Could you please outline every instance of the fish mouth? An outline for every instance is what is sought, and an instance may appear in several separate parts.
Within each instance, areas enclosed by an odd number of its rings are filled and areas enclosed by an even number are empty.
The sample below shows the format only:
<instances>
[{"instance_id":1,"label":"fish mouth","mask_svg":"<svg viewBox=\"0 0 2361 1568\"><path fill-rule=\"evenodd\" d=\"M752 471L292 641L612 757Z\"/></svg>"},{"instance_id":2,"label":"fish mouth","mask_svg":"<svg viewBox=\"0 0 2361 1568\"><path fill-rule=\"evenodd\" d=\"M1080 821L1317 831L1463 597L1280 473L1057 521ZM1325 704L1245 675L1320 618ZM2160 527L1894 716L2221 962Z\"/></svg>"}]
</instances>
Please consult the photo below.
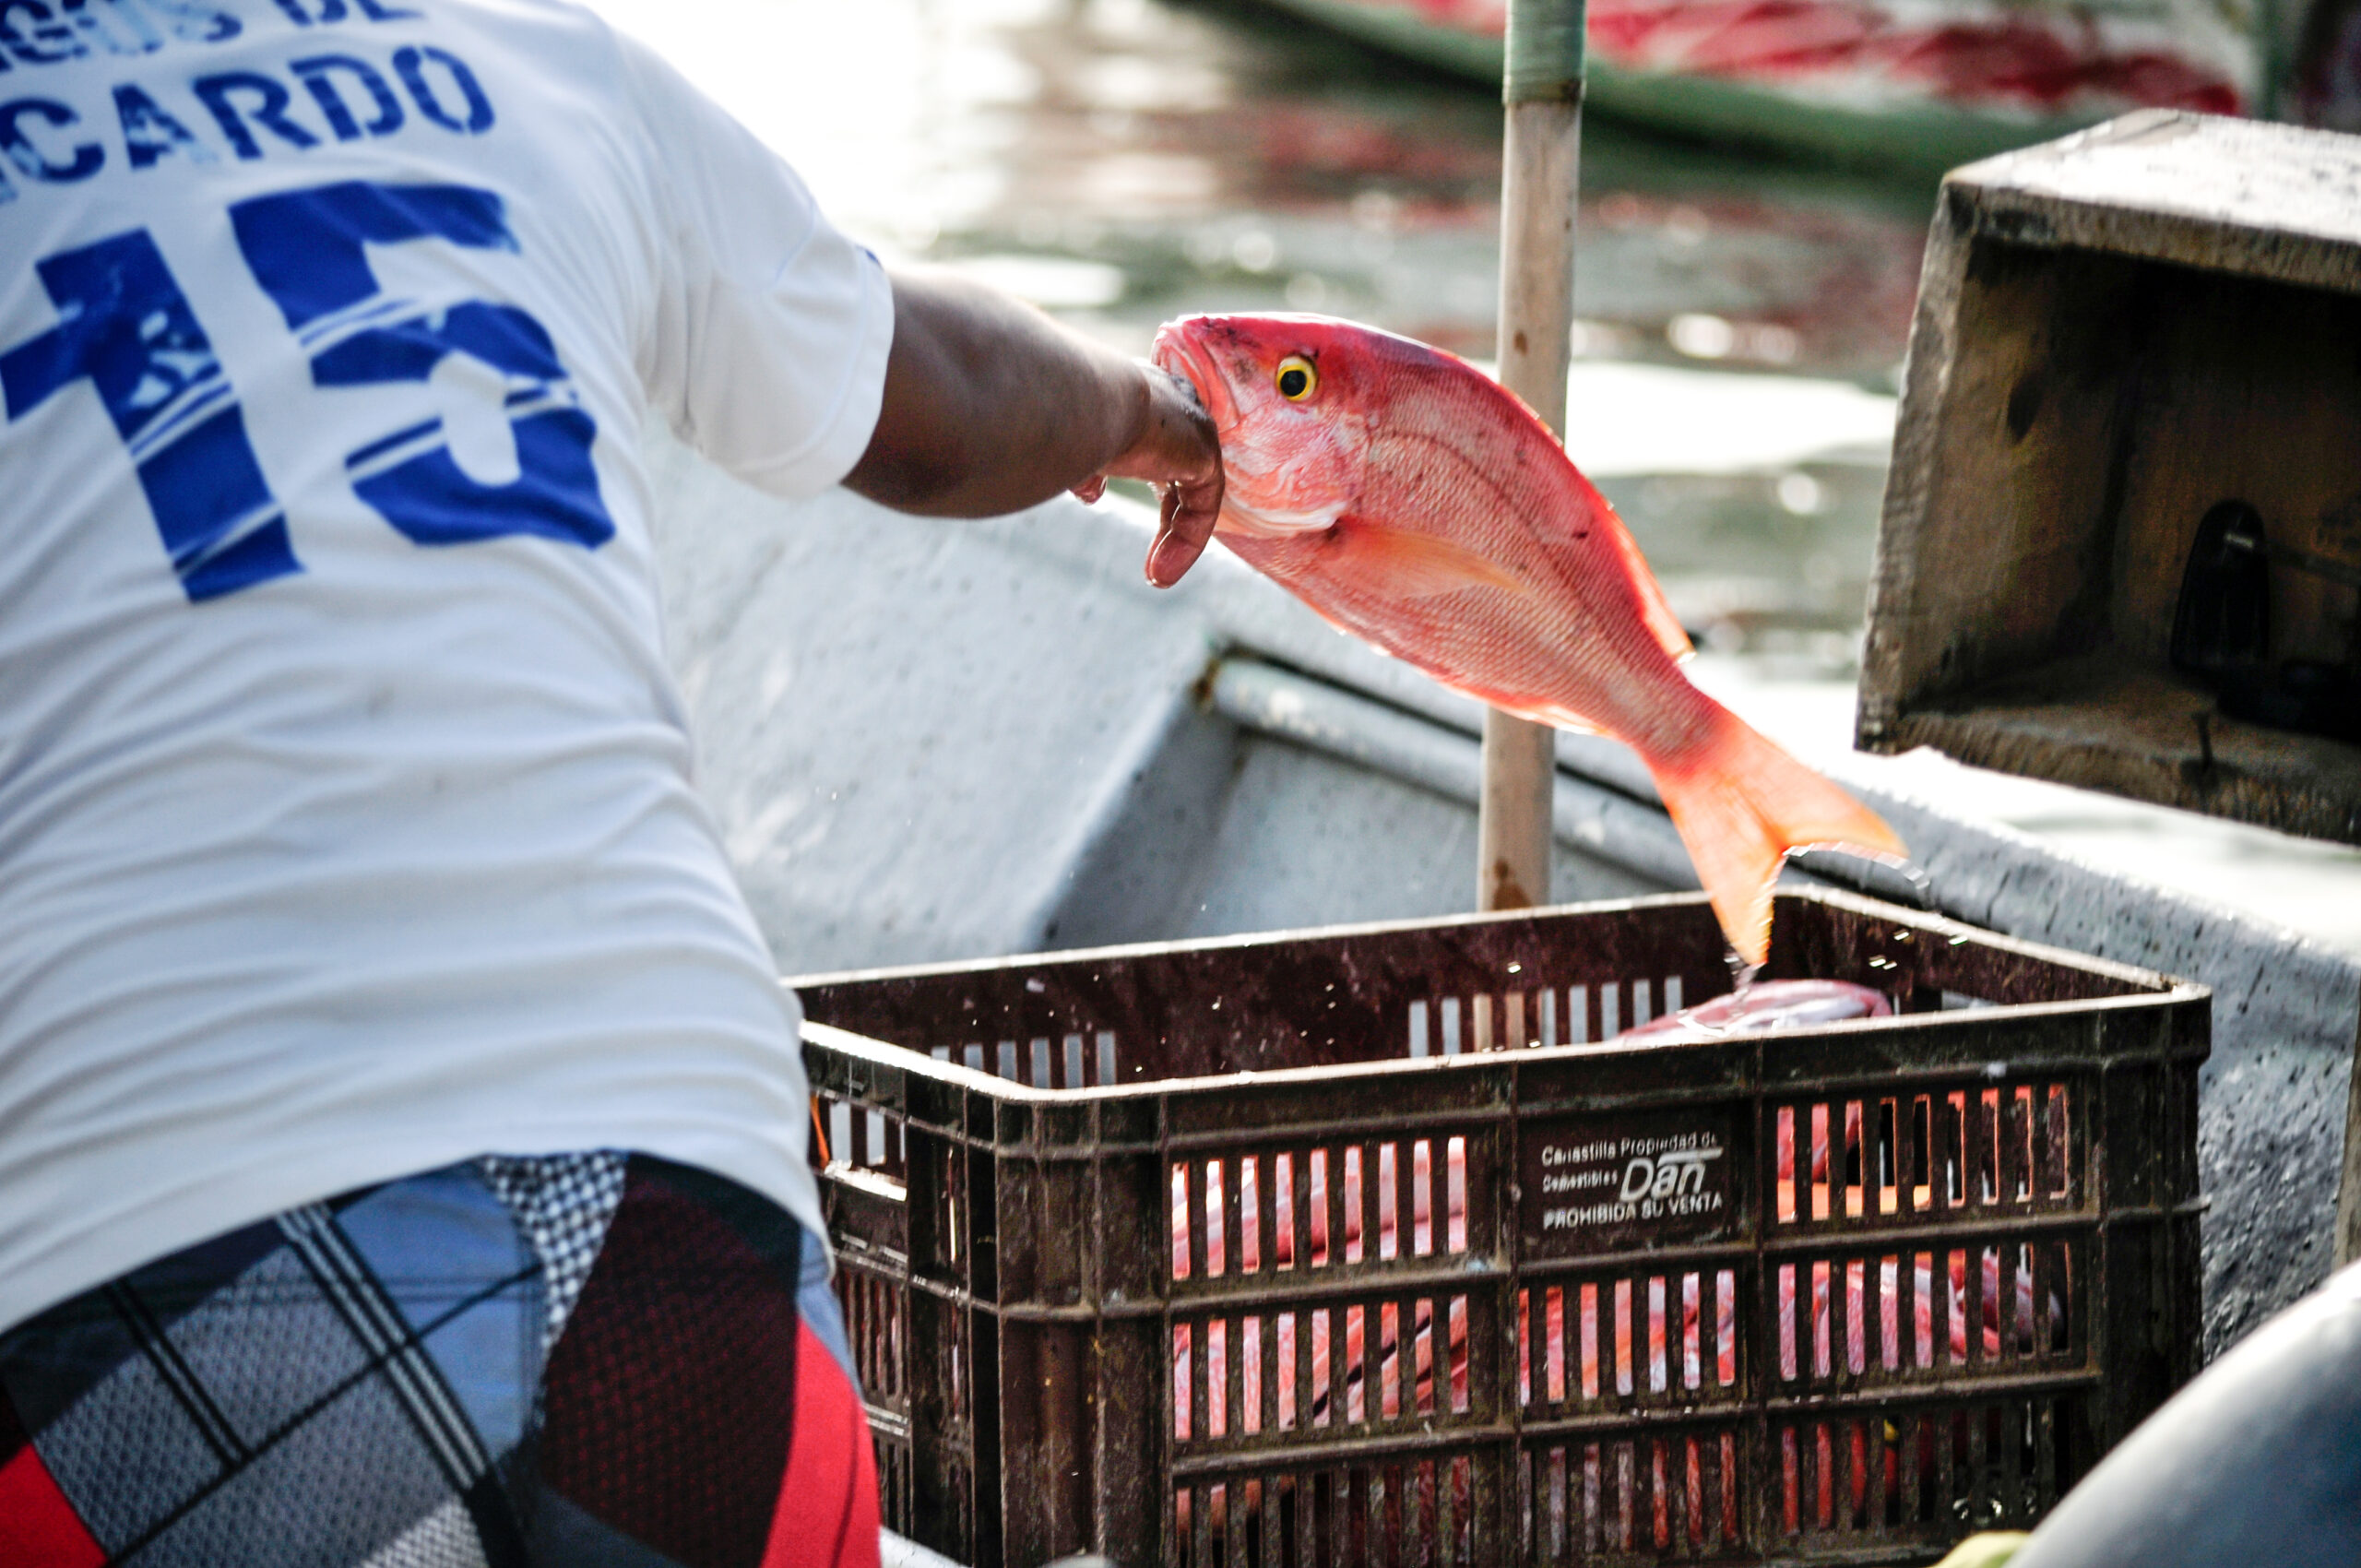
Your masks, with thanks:
<instances>
[{"instance_id":1,"label":"fish mouth","mask_svg":"<svg viewBox=\"0 0 2361 1568\"><path fill-rule=\"evenodd\" d=\"M1189 317L1165 323L1157 331L1149 359L1157 367L1189 383L1220 431L1226 432L1235 415L1226 385L1203 340L1199 317Z\"/></svg>"}]
</instances>

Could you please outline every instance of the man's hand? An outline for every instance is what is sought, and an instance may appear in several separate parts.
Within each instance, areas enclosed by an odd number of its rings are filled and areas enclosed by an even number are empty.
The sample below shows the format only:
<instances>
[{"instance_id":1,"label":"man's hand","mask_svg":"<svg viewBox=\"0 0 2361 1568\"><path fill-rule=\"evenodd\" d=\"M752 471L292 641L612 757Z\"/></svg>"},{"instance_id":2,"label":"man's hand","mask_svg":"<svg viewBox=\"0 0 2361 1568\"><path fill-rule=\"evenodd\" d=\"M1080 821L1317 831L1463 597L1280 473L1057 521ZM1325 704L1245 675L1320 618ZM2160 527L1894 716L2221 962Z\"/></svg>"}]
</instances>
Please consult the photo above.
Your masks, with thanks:
<instances>
[{"instance_id":1,"label":"man's hand","mask_svg":"<svg viewBox=\"0 0 2361 1568\"><path fill-rule=\"evenodd\" d=\"M1073 489L1084 501L1094 502L1103 495L1109 477L1145 481L1158 487L1161 497L1161 524L1146 557L1145 575L1152 584L1162 588L1176 584L1200 556L1211 540L1224 494L1224 477L1216 433L1212 421L1188 382L1143 362L1137 365L1146 387L1145 416L1138 437L1102 471Z\"/></svg>"},{"instance_id":2,"label":"man's hand","mask_svg":"<svg viewBox=\"0 0 2361 1568\"><path fill-rule=\"evenodd\" d=\"M1029 306L980 287L948 279L896 273L895 328L878 426L847 485L898 510L943 517L986 517L1019 510L1065 490L1096 501L1109 476L1147 481L1163 491L1161 524L1148 553L1145 575L1158 588L1177 583L1209 542L1224 493L1220 453L1213 424L1188 385L1069 331Z\"/></svg>"}]
</instances>

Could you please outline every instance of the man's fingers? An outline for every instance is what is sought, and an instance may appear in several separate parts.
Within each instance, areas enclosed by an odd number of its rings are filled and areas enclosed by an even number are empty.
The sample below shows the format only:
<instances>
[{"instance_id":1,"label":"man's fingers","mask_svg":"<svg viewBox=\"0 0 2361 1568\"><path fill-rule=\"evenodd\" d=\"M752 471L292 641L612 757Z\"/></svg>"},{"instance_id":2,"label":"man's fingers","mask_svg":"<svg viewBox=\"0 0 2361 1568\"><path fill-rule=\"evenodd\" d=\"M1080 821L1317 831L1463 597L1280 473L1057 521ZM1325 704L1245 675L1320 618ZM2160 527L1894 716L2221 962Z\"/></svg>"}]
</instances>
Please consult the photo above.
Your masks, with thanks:
<instances>
[{"instance_id":1,"label":"man's fingers","mask_svg":"<svg viewBox=\"0 0 2361 1568\"><path fill-rule=\"evenodd\" d=\"M1163 589L1176 585L1203 552L1204 540L1192 541L1175 529L1181 511L1180 486L1168 487L1163 496L1161 523L1146 556L1145 570L1147 580L1153 586Z\"/></svg>"},{"instance_id":2,"label":"man's fingers","mask_svg":"<svg viewBox=\"0 0 2361 1568\"><path fill-rule=\"evenodd\" d=\"M1177 483L1168 487L1163 495L1160 526L1145 562L1146 577L1153 586L1163 588L1174 587L1203 554L1212 537L1219 513L1222 486L1218 472L1212 480Z\"/></svg>"},{"instance_id":3,"label":"man's fingers","mask_svg":"<svg viewBox=\"0 0 2361 1568\"><path fill-rule=\"evenodd\" d=\"M1145 365L1149 391L1149 422L1140 440L1115 466L1113 472L1158 483L1162 490L1161 521L1144 566L1148 582L1159 588L1173 587L1201 556L1213 536L1224 496L1224 477L1217 432L1192 386L1181 377Z\"/></svg>"}]
</instances>

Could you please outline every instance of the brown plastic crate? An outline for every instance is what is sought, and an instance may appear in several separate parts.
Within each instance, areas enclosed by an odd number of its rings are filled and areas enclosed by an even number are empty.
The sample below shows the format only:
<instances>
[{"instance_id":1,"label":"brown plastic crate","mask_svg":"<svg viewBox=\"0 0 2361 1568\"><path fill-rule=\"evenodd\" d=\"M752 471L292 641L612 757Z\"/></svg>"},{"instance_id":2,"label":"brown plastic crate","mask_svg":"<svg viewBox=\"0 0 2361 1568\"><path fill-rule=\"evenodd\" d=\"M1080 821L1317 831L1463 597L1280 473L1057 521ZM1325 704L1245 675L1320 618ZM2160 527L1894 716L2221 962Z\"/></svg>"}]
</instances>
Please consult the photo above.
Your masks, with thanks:
<instances>
[{"instance_id":1,"label":"brown plastic crate","mask_svg":"<svg viewBox=\"0 0 2361 1568\"><path fill-rule=\"evenodd\" d=\"M2197 1367L2196 1075L2209 1046L2203 989L1839 894L1782 895L1767 977L1846 979L1890 992L1902 1016L1673 1048L1579 1043L1730 988L1722 937L1701 897L807 979L807 1057L835 1158L821 1177L892 1527L979 1568L1096 1548L1127 1563L1927 1562L1973 1528L2029 1523Z\"/></svg>"}]
</instances>

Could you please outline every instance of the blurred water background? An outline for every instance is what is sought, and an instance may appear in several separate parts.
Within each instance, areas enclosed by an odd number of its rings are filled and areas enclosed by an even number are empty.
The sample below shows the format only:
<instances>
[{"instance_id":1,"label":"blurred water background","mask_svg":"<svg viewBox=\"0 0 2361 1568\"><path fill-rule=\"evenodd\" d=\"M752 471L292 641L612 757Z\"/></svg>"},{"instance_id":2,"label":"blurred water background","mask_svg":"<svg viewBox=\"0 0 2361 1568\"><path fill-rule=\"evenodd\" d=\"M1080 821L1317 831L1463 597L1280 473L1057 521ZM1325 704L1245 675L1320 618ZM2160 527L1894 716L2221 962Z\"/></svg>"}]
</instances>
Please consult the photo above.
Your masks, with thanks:
<instances>
[{"instance_id":1,"label":"blurred water background","mask_svg":"<svg viewBox=\"0 0 2361 1568\"><path fill-rule=\"evenodd\" d=\"M1484 360L1491 348L1497 293L1501 112L1496 94L1380 55L1242 0L596 0L599 11L653 44L795 165L834 219L888 260L947 267L1014 292L1127 352L1145 352L1158 322L1192 310L1313 310L1366 320ZM1851 695L1898 380L1935 184L1920 175L1808 167L1644 135L1592 115L1585 126L1569 450L1624 515L1702 649L1697 679L1808 757L1849 744ZM2068 850L2361 949L2361 853L2043 785L1978 775L1923 754L1892 765L1927 793L2023 828Z\"/></svg>"},{"instance_id":2,"label":"blurred water background","mask_svg":"<svg viewBox=\"0 0 2361 1568\"><path fill-rule=\"evenodd\" d=\"M890 260L942 264L1017 293L1127 351L1143 354L1161 320L1196 310L1314 310L1366 320L1483 360L1491 352L1497 294L1501 113L1495 93L1410 67L1245 3L1169 5L1161 0L609 0L602 9L656 44L795 163L834 218ZM1932 184L1752 160L1642 137L1594 117L1586 126L1573 449L1637 530L1684 618L1715 647L1835 675L1847 668L1870 554L1895 371L1904 347Z\"/></svg>"}]
</instances>

